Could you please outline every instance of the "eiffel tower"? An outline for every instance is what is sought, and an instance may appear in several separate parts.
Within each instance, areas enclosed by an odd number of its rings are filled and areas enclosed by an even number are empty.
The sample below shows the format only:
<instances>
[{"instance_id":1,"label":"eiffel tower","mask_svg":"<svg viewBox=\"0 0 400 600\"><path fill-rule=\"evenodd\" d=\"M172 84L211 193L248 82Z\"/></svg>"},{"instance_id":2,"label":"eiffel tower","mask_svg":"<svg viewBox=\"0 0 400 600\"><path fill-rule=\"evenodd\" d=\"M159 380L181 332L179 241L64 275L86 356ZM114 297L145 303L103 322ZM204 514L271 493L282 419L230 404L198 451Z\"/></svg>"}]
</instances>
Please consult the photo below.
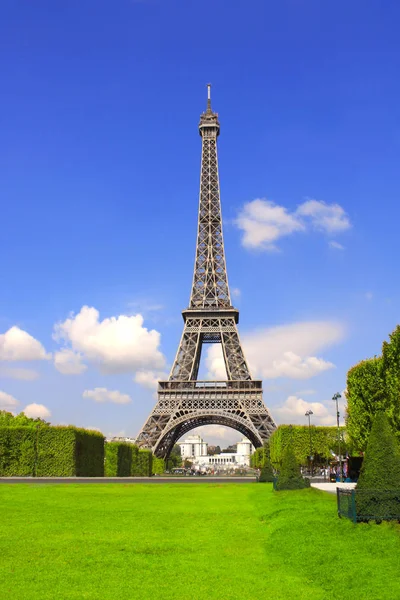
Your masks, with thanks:
<instances>
[{"instance_id":1,"label":"eiffel tower","mask_svg":"<svg viewBox=\"0 0 400 600\"><path fill-rule=\"evenodd\" d=\"M158 401L135 441L141 447L151 448L156 456L167 458L176 440L193 428L209 424L220 424L237 430L249 439L255 447L260 447L269 437L276 426L263 401L262 381L252 379L241 345L237 328L240 313L231 303L226 269L222 225L217 154L217 138L220 132L218 114L212 111L210 89L208 84L207 110L200 117L199 130L202 141L202 154L197 243L193 281L189 308L183 311L184 329L173 366L168 381L160 381L158 387ZM221 343L227 375L227 381L201 381L197 380L202 348L205 343Z\"/></svg>"}]
</instances>

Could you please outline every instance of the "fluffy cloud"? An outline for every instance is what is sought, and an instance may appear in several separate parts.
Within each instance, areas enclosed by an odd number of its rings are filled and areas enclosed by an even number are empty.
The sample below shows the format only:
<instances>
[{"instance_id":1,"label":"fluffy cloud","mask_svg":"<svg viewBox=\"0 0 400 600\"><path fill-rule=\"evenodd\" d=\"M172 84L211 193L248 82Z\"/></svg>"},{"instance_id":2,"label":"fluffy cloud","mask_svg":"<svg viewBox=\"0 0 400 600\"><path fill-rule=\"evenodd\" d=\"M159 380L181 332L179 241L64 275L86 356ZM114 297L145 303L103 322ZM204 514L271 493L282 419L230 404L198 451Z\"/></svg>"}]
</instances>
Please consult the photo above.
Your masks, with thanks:
<instances>
[{"instance_id":1,"label":"fluffy cloud","mask_svg":"<svg viewBox=\"0 0 400 600\"><path fill-rule=\"evenodd\" d=\"M242 244L248 248L256 248L269 251L274 251L278 249L276 243L279 239L297 232L313 229L329 234L340 233L350 228L351 224L349 219L343 208L337 204L328 204L322 201L310 199L299 205L295 211L289 212L286 208L266 199L256 199L245 204L239 214L235 222L238 228L243 231ZM341 245L336 242L334 247L338 248Z\"/></svg>"},{"instance_id":2,"label":"fluffy cloud","mask_svg":"<svg viewBox=\"0 0 400 600\"><path fill-rule=\"evenodd\" d=\"M257 199L244 205L236 220L236 224L243 232L242 244L246 247L251 248L259 248L267 250L277 250L275 243L279 238L289 235L296 231L301 231L305 229L304 224L297 218L295 214L290 214L287 209L272 202L264 199Z\"/></svg>"},{"instance_id":3,"label":"fluffy cloud","mask_svg":"<svg viewBox=\"0 0 400 600\"><path fill-rule=\"evenodd\" d=\"M131 402L131 398L128 394L124 394L116 390L109 390L105 388L99 388L99 387L92 390L85 390L82 397L91 399L99 403L104 403L109 402L117 404L127 404Z\"/></svg>"},{"instance_id":4,"label":"fluffy cloud","mask_svg":"<svg viewBox=\"0 0 400 600\"><path fill-rule=\"evenodd\" d=\"M323 322L304 322L258 330L243 336L242 341L246 357L253 375L265 379L284 377L296 379L308 379L326 370L334 367L333 363L316 356L321 350L341 341L344 336L344 327L339 323L321 321ZM226 374L224 362L220 345L216 344L209 347L205 362L208 372L208 379L226 379Z\"/></svg>"},{"instance_id":5,"label":"fluffy cloud","mask_svg":"<svg viewBox=\"0 0 400 600\"><path fill-rule=\"evenodd\" d=\"M310 221L312 226L317 229L330 234L339 233L348 229L351 227L350 221L344 209L339 204L328 204L324 202L313 199L309 199L299 206L296 211L296 215L302 217L307 217Z\"/></svg>"},{"instance_id":6,"label":"fluffy cloud","mask_svg":"<svg viewBox=\"0 0 400 600\"><path fill-rule=\"evenodd\" d=\"M65 375L77 375L82 373L87 370L87 366L82 363L82 355L68 348L64 348L54 354L54 365L58 371Z\"/></svg>"},{"instance_id":7,"label":"fluffy cloud","mask_svg":"<svg viewBox=\"0 0 400 600\"><path fill-rule=\"evenodd\" d=\"M41 418L46 419L44 418L50 417L51 413L49 409L45 406L41 404L32 403L32 404L27 405L23 411L26 416L32 418Z\"/></svg>"},{"instance_id":8,"label":"fluffy cloud","mask_svg":"<svg viewBox=\"0 0 400 600\"><path fill-rule=\"evenodd\" d=\"M297 396L291 395L287 399L281 407L274 407L273 412L274 416L279 423L294 424L307 424L308 422L305 413L309 410L311 410L313 414L311 417L311 423L317 425L335 425L335 419L333 403L330 408L319 402L307 402Z\"/></svg>"},{"instance_id":9,"label":"fluffy cloud","mask_svg":"<svg viewBox=\"0 0 400 600\"><path fill-rule=\"evenodd\" d=\"M11 395L5 392L0 390L0 410L4 410L9 411L14 408L19 404L19 401Z\"/></svg>"},{"instance_id":10,"label":"fluffy cloud","mask_svg":"<svg viewBox=\"0 0 400 600\"><path fill-rule=\"evenodd\" d=\"M152 390L156 390L158 386L158 382L166 380L168 377L168 375L162 372L141 370L136 373L134 377L134 381L142 386Z\"/></svg>"},{"instance_id":11,"label":"fluffy cloud","mask_svg":"<svg viewBox=\"0 0 400 600\"><path fill-rule=\"evenodd\" d=\"M0 360L5 361L31 361L49 359L51 355L47 354L41 343L25 331L16 326L13 326L3 334L0 334Z\"/></svg>"},{"instance_id":12,"label":"fluffy cloud","mask_svg":"<svg viewBox=\"0 0 400 600\"><path fill-rule=\"evenodd\" d=\"M93 307L83 306L79 313L56 325L54 333L54 339L70 344L73 351L81 354L84 359L98 366L102 373L111 374L162 369L165 363L165 358L159 349L160 341L160 333L155 330L149 330L143 326L143 318L140 314L133 316L120 315L99 321L99 312Z\"/></svg>"},{"instance_id":13,"label":"fluffy cloud","mask_svg":"<svg viewBox=\"0 0 400 600\"><path fill-rule=\"evenodd\" d=\"M13 367L0 367L0 377L4 378L8 378L22 380L31 381L36 379L39 377L39 373L33 369Z\"/></svg>"}]
</instances>

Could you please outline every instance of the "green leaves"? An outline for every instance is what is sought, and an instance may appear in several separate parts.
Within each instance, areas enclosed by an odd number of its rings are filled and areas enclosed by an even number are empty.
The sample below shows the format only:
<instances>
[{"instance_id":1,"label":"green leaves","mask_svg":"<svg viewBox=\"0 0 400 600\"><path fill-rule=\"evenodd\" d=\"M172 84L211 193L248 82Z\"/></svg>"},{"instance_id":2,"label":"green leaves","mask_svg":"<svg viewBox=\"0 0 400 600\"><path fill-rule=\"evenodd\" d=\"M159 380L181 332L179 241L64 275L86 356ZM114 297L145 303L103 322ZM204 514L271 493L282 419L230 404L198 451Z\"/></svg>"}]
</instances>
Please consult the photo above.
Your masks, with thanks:
<instances>
[{"instance_id":1,"label":"green leaves","mask_svg":"<svg viewBox=\"0 0 400 600\"><path fill-rule=\"evenodd\" d=\"M383 341L381 357L375 357L361 362L349 370L347 378L347 417L346 422L349 438L356 450L364 451L366 448L374 417L379 411L385 411L399 440L400 438L400 325L390 335L390 342Z\"/></svg>"},{"instance_id":2,"label":"green leaves","mask_svg":"<svg viewBox=\"0 0 400 600\"><path fill-rule=\"evenodd\" d=\"M309 461L311 446L315 464L320 463L325 464L327 460L332 459L332 452L338 454L338 432L337 427L332 427L312 426L309 430L309 426L280 425L275 431L270 438L270 450L271 462L275 468L279 468L282 463L284 451L287 446L291 444L297 461L302 465L307 465ZM341 452L343 453L347 450L344 434L344 427L340 427L341 443ZM311 445L310 442L310 430L311 428Z\"/></svg>"}]
</instances>

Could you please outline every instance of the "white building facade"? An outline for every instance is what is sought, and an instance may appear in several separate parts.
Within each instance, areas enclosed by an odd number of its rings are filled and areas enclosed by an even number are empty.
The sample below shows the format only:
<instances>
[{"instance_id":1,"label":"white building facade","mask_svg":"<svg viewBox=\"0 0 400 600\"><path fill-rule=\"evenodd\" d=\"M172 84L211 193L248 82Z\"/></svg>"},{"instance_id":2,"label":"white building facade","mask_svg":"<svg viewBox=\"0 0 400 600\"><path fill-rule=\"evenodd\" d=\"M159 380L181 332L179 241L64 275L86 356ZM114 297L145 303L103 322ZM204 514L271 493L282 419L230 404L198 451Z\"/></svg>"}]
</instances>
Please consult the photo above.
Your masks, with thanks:
<instances>
[{"instance_id":1,"label":"white building facade","mask_svg":"<svg viewBox=\"0 0 400 600\"><path fill-rule=\"evenodd\" d=\"M194 466L207 467L212 469L219 468L230 468L250 466L250 459L251 453L255 450L250 441L244 438L237 444L237 449L236 453L223 453L216 455L207 455L208 444L198 435L189 435L183 441L178 443L181 449L182 460L190 460Z\"/></svg>"}]
</instances>

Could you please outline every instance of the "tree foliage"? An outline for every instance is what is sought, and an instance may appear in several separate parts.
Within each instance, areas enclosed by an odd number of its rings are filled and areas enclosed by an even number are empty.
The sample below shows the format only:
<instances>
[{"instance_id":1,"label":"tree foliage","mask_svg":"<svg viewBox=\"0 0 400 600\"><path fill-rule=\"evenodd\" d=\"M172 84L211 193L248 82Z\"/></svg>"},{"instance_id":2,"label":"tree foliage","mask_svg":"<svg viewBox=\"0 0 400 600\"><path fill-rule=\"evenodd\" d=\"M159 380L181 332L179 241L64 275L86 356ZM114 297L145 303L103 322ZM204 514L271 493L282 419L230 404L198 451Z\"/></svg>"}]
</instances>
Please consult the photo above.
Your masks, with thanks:
<instances>
[{"instance_id":1,"label":"tree foliage","mask_svg":"<svg viewBox=\"0 0 400 600\"><path fill-rule=\"evenodd\" d=\"M375 517L379 519L392 514L400 515L400 452L397 440L386 414L382 411L375 414L357 486L356 505L358 516L366 519ZM378 492L394 491L394 494L383 494Z\"/></svg>"},{"instance_id":2,"label":"tree foliage","mask_svg":"<svg viewBox=\"0 0 400 600\"><path fill-rule=\"evenodd\" d=\"M254 468L261 469L265 466L270 462L270 444L269 440L264 443L262 447L256 449L253 453L250 458L250 466Z\"/></svg>"},{"instance_id":3,"label":"tree foliage","mask_svg":"<svg viewBox=\"0 0 400 600\"><path fill-rule=\"evenodd\" d=\"M280 469L276 483L276 490L288 490L301 489L309 487L310 483L308 479L303 478L300 471L300 467L291 443L289 443L286 447L283 453L281 469Z\"/></svg>"},{"instance_id":4,"label":"tree foliage","mask_svg":"<svg viewBox=\"0 0 400 600\"><path fill-rule=\"evenodd\" d=\"M278 470L282 463L285 450L290 443L297 461L304 466L309 463L310 449L310 428L311 430L311 436L312 450L315 464L319 461L323 464L328 460L332 458L332 452L338 455L338 432L337 427L304 426L280 425L274 432L270 438L269 442L270 446L270 456L272 464ZM341 453L343 454L347 449L345 437L345 427L340 427L341 445Z\"/></svg>"},{"instance_id":5,"label":"tree foliage","mask_svg":"<svg viewBox=\"0 0 400 600\"><path fill-rule=\"evenodd\" d=\"M346 422L349 439L356 450L362 451L366 448L374 417L379 411L385 411L398 439L400 439L400 325L389 335L389 342L383 341L382 356L364 360L349 370L347 378L347 415Z\"/></svg>"},{"instance_id":6,"label":"tree foliage","mask_svg":"<svg viewBox=\"0 0 400 600\"><path fill-rule=\"evenodd\" d=\"M5 427L10 426L14 427L37 426L49 426L50 423L41 418L33 418L27 417L22 411L19 415L14 415L10 412L4 410L0 410L0 427Z\"/></svg>"}]
</instances>

